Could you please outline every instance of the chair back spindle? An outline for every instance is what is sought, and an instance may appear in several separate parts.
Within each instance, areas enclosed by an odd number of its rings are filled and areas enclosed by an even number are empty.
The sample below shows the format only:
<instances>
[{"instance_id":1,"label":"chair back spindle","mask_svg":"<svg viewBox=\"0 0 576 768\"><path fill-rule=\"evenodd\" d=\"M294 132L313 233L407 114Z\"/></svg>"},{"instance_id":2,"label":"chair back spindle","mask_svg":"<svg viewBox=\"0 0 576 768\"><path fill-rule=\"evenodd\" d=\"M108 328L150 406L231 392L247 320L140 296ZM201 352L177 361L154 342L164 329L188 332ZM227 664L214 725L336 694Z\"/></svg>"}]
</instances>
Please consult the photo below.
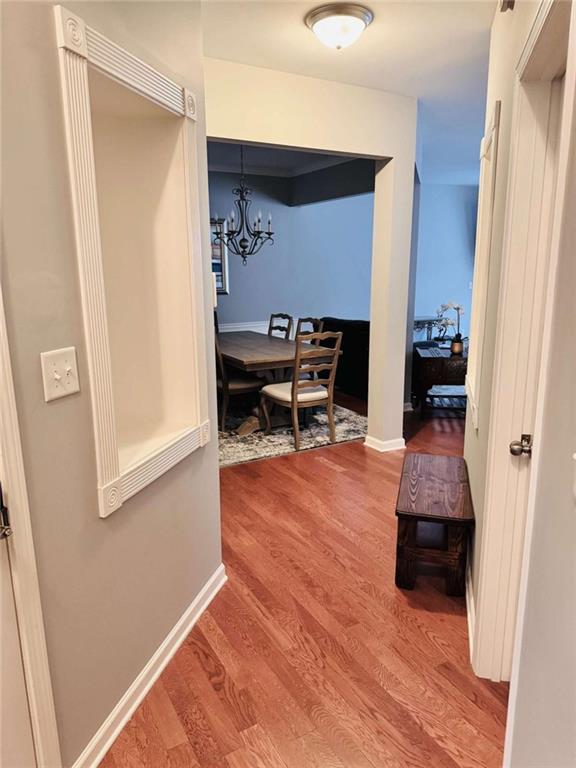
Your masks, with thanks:
<instances>
[{"instance_id":1,"label":"chair back spindle","mask_svg":"<svg viewBox=\"0 0 576 768\"><path fill-rule=\"evenodd\" d=\"M268 336L275 336L277 331L279 336L285 339L290 339L293 325L293 318L289 314L283 313L275 313L270 316L268 331ZM281 321L286 321L283 323L279 322Z\"/></svg>"},{"instance_id":2,"label":"chair back spindle","mask_svg":"<svg viewBox=\"0 0 576 768\"><path fill-rule=\"evenodd\" d=\"M321 372L328 375L322 378L322 385L327 388L329 401L332 402L335 379L343 332L322 332L320 333L301 334L296 337L296 351L294 371L292 382L292 401L297 402L299 393L311 388L318 387L317 375ZM323 342L330 342L330 347L323 346Z\"/></svg>"},{"instance_id":3,"label":"chair back spindle","mask_svg":"<svg viewBox=\"0 0 576 768\"><path fill-rule=\"evenodd\" d=\"M323 332L324 324L323 320L319 318L309 317L303 317L298 319L296 330L296 337L302 334L307 333L314 333L318 334ZM307 325L311 325L311 331L304 330L303 327ZM317 341L316 344L320 344Z\"/></svg>"}]
</instances>

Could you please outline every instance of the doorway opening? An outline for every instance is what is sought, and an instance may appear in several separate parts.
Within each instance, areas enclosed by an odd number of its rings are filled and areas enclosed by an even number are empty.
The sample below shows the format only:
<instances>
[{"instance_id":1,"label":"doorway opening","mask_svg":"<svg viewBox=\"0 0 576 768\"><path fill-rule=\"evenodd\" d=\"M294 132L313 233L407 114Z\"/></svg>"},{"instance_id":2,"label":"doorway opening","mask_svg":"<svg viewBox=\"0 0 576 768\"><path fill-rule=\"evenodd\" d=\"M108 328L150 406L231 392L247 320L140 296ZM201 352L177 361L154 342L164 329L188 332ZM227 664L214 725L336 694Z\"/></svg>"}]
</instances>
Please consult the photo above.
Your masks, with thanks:
<instances>
[{"instance_id":1,"label":"doorway opening","mask_svg":"<svg viewBox=\"0 0 576 768\"><path fill-rule=\"evenodd\" d=\"M452 439L457 436L462 444L468 400L466 382L469 342L474 333L470 325L477 244L477 222L479 191L478 177L471 173L467 183L422 183L416 172L414 183L414 199L408 313L405 398L406 402L405 435L407 439L437 443L440 451L446 434Z\"/></svg>"},{"instance_id":2,"label":"doorway opening","mask_svg":"<svg viewBox=\"0 0 576 768\"><path fill-rule=\"evenodd\" d=\"M336 442L365 439L368 432L368 394L375 167L375 159L259 144L242 145L226 141L208 141L208 152L213 270L217 302L215 318L220 350L231 381L251 372L249 355L258 354L258 341L266 345L269 335L294 341L298 329L305 333L315 330L342 334L334 386L334 415L336 426ZM259 388L230 397L223 417L224 399L220 390L220 452L221 466L283 454L295 450L289 412L276 414L277 422L270 434L265 434L263 415L258 412ZM249 216L266 231L270 220L274 242L264 244L259 252L247 258L247 264L215 235L218 229L235 227L233 190L238 188L242 154L251 203ZM302 417L301 448L319 447L330 442L326 411L320 406ZM278 369L274 360L274 368L257 370L262 386L273 381L289 381L294 372L288 367ZM291 325L287 331L271 329L271 316L284 315L278 322Z\"/></svg>"}]
</instances>

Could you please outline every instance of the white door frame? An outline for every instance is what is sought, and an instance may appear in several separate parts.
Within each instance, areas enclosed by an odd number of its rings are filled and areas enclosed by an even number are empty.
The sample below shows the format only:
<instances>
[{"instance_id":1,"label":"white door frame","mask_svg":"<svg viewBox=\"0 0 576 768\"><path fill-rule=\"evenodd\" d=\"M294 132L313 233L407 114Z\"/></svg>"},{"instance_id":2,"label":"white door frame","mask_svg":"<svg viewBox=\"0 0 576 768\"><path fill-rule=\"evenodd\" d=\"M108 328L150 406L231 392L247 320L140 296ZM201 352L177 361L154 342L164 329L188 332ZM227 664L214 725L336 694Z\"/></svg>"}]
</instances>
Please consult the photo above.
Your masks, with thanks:
<instances>
[{"instance_id":1,"label":"white door frame","mask_svg":"<svg viewBox=\"0 0 576 768\"><path fill-rule=\"evenodd\" d=\"M517 66L503 258L489 437L486 489L475 612L472 661L476 674L496 680L510 679L531 474L530 458L510 456L508 444L525 433L534 435L534 452L538 451L538 434L535 429L540 370L546 358L544 326L549 278L553 264L553 236L556 208L561 201L559 157L564 157L567 137L564 130L558 142L559 124L563 110L560 86L553 79L562 73L565 59L570 5L560 0L542 0Z\"/></svg>"},{"instance_id":2,"label":"white door frame","mask_svg":"<svg viewBox=\"0 0 576 768\"><path fill-rule=\"evenodd\" d=\"M11 569L16 610L36 760L38 768L58 768L62 766L44 628L28 499L9 349L2 291L0 286L0 438L2 442L4 499L9 511L13 535L6 540Z\"/></svg>"}]
</instances>

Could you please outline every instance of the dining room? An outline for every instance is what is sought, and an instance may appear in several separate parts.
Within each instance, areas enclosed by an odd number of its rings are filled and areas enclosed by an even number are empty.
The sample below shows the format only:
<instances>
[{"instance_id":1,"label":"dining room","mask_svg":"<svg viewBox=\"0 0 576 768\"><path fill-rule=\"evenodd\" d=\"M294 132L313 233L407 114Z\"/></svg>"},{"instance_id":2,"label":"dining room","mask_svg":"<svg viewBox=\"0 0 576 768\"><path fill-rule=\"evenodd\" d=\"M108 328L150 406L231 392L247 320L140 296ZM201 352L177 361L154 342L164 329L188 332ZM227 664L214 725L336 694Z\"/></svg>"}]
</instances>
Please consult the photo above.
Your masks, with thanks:
<instances>
[{"instance_id":1,"label":"dining room","mask_svg":"<svg viewBox=\"0 0 576 768\"><path fill-rule=\"evenodd\" d=\"M220 460L221 467L352 440L364 440L367 433L370 298L375 161L342 155L233 143L208 141L212 261L216 304L214 313L217 374Z\"/></svg>"}]
</instances>

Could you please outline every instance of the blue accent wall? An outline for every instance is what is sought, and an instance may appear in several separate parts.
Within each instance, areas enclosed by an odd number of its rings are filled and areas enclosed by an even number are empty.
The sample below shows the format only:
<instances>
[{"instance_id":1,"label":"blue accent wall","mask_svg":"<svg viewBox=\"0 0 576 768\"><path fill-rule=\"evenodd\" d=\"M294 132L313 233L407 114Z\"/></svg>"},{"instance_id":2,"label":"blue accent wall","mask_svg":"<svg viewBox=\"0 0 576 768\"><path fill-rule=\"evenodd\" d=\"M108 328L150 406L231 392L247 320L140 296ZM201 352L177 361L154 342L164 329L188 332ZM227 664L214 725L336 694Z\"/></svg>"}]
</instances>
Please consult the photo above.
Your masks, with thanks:
<instances>
[{"instance_id":1,"label":"blue accent wall","mask_svg":"<svg viewBox=\"0 0 576 768\"><path fill-rule=\"evenodd\" d=\"M229 255L230 295L218 295L218 316L220 325L264 321L273 312L287 312L296 316L334 316L352 319L369 319L371 268L373 202L373 192L331 200L290 207L290 179L265 176L247 176L248 184L253 191L252 213L262 210L264 222L271 211L276 240L272 246L267 245L244 266L238 256ZM237 186L238 178L235 174L211 172L209 176L210 206L211 215L227 216L232 206L232 188Z\"/></svg>"},{"instance_id":2,"label":"blue accent wall","mask_svg":"<svg viewBox=\"0 0 576 768\"><path fill-rule=\"evenodd\" d=\"M221 325L265 321L272 312L284 311L297 316L320 316L329 315L351 319L368 319L370 307L373 195L369 193L291 207L292 190L291 179L269 176L248 176L248 183L253 191L253 214L261 208L264 222L272 212L276 243L265 247L244 266L238 256L229 255L230 295L218 295L218 317ZM414 315L435 315L438 305L450 301L460 302L465 308L462 324L463 334L468 335L470 317L478 192L478 186L433 184L420 185L419 217L416 221L417 241ZM211 214L228 215L232 205L232 188L238 184L238 174L211 172L209 176Z\"/></svg>"},{"instance_id":3,"label":"blue accent wall","mask_svg":"<svg viewBox=\"0 0 576 768\"><path fill-rule=\"evenodd\" d=\"M473 276L478 190L478 186L433 184L421 183L420 195L415 306L415 316L435 315L440 304L452 301L463 305L465 312L462 321L462 333L468 336L472 294L471 285ZM455 312L450 312L447 316L455 318Z\"/></svg>"}]
</instances>

